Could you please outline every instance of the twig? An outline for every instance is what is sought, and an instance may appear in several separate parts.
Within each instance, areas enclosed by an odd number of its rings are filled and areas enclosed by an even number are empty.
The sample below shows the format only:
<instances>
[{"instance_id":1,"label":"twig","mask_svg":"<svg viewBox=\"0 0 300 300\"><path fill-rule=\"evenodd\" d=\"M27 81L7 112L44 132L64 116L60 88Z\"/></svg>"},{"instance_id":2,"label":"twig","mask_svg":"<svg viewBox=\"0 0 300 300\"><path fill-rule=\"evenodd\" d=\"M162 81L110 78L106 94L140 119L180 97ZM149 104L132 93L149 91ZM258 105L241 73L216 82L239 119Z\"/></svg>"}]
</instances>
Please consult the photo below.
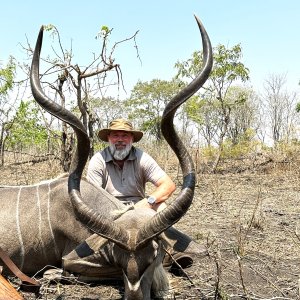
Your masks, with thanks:
<instances>
[{"instance_id":1,"label":"twig","mask_svg":"<svg viewBox=\"0 0 300 300\"><path fill-rule=\"evenodd\" d=\"M237 254L237 258L239 267L239 271L242 287L246 298L248 299L248 295L246 287L244 281L243 274L243 270L241 261L241 257Z\"/></svg>"},{"instance_id":2,"label":"twig","mask_svg":"<svg viewBox=\"0 0 300 300\"><path fill-rule=\"evenodd\" d=\"M300 239L297 233L297 228L296 231L294 233L296 237L297 237L298 241L293 237L292 233L284 227L283 226L284 231L289 234L295 245L300 246L299 242L297 242L300 241Z\"/></svg>"},{"instance_id":3,"label":"twig","mask_svg":"<svg viewBox=\"0 0 300 300\"><path fill-rule=\"evenodd\" d=\"M271 281L265 276L262 273L255 269L250 265L249 268L251 269L258 274L270 284L279 292L284 296L285 296L283 291L282 291Z\"/></svg>"},{"instance_id":4,"label":"twig","mask_svg":"<svg viewBox=\"0 0 300 300\"><path fill-rule=\"evenodd\" d=\"M187 278L193 288L194 287L201 295L202 297L203 295L199 287L196 286L193 281L190 277L183 269L180 264L177 263L177 262L172 255L168 250L164 248L164 250L166 253L171 259L174 264L175 262L175 265L179 268L183 275Z\"/></svg>"}]
</instances>

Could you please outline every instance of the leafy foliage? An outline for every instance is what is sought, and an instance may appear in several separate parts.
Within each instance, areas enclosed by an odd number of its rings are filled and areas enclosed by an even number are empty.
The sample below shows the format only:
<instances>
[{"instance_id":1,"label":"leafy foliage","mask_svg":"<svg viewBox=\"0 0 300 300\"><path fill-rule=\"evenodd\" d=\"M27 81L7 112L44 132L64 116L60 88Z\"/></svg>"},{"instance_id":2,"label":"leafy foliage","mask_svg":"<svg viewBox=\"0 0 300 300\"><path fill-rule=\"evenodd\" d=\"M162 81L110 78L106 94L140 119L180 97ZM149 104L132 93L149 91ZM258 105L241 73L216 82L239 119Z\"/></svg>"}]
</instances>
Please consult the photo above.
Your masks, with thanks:
<instances>
[{"instance_id":1,"label":"leafy foliage","mask_svg":"<svg viewBox=\"0 0 300 300\"><path fill-rule=\"evenodd\" d=\"M236 80L240 80L244 82L249 79L249 69L245 67L243 63L240 61L242 57L242 49L240 44L235 45L231 49L227 49L225 46L220 44L214 50L214 67L210 78L216 79L216 83L222 84L227 83L227 85L232 82Z\"/></svg>"},{"instance_id":2,"label":"leafy foliage","mask_svg":"<svg viewBox=\"0 0 300 300\"><path fill-rule=\"evenodd\" d=\"M13 81L16 67L14 59L11 56L6 67L4 68L0 68L0 96L2 95L6 95L9 90L12 89L13 85Z\"/></svg>"},{"instance_id":3,"label":"leafy foliage","mask_svg":"<svg viewBox=\"0 0 300 300\"><path fill-rule=\"evenodd\" d=\"M233 111L238 110L238 107L243 106L248 100L249 92L242 89L238 90L234 90L232 86L233 82L238 81L244 82L249 79L249 71L241 62L242 50L239 44L227 49L224 45L218 45L213 51L214 61L214 65L211 73L209 79L198 96L194 96L186 105L185 110L189 118L198 126L206 140L208 145L215 141L219 140L218 144L222 143L223 138L228 134L230 124ZM202 68L203 56L203 52L194 52L191 58L186 61L175 63L178 70L177 78L184 78L194 79Z\"/></svg>"},{"instance_id":4,"label":"leafy foliage","mask_svg":"<svg viewBox=\"0 0 300 300\"><path fill-rule=\"evenodd\" d=\"M13 120L7 124L7 128L9 128L8 136L6 142L8 147L15 148L28 148L33 144L37 146L45 147L47 140L47 131L45 127L39 123L39 115L37 105L34 101L25 102L21 101L20 105Z\"/></svg>"},{"instance_id":5,"label":"leafy foliage","mask_svg":"<svg viewBox=\"0 0 300 300\"><path fill-rule=\"evenodd\" d=\"M149 82L138 82L134 87L131 93L130 97L125 104L129 112L129 118L138 122L141 130L147 132L155 137L157 141L160 141L162 138L160 127L161 116L166 105L170 100L178 91L182 89L183 82L176 80L169 81L154 79Z\"/></svg>"},{"instance_id":6,"label":"leafy foliage","mask_svg":"<svg viewBox=\"0 0 300 300\"><path fill-rule=\"evenodd\" d=\"M90 103L91 111L93 115L92 116L94 123L96 126L96 130L98 130L98 128L108 127L110 121L114 119L121 118L127 118L126 111L124 112L123 106L123 102L121 100L113 98L114 97L103 97L101 98L93 98L89 99Z\"/></svg>"},{"instance_id":7,"label":"leafy foliage","mask_svg":"<svg viewBox=\"0 0 300 300\"><path fill-rule=\"evenodd\" d=\"M103 25L98 33L96 37L96 39L100 38L104 39L108 37L111 33L113 29L111 29L107 26Z\"/></svg>"},{"instance_id":8,"label":"leafy foliage","mask_svg":"<svg viewBox=\"0 0 300 300\"><path fill-rule=\"evenodd\" d=\"M255 150L259 143L254 139L255 134L254 130L248 128L244 133L240 135L238 142L233 142L233 141L229 139L224 142L222 156L224 158L237 158L241 157L246 156L252 153L255 153Z\"/></svg>"}]
</instances>

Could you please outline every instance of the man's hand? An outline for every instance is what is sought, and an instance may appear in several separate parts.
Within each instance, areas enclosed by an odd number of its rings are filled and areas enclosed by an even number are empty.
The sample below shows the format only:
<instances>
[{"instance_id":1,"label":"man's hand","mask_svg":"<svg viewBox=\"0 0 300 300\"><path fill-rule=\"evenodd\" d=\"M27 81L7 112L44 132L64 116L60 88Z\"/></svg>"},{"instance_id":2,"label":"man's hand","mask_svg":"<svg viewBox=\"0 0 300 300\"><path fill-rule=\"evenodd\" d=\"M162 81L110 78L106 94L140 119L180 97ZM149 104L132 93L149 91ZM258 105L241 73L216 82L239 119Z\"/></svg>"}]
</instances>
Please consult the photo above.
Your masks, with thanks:
<instances>
[{"instance_id":1,"label":"man's hand","mask_svg":"<svg viewBox=\"0 0 300 300\"><path fill-rule=\"evenodd\" d=\"M155 210L157 212L159 212L168 206L166 204L165 202L161 202L159 203L155 203L154 206L153 204L151 208Z\"/></svg>"},{"instance_id":2,"label":"man's hand","mask_svg":"<svg viewBox=\"0 0 300 300\"><path fill-rule=\"evenodd\" d=\"M149 205L147 198L143 198L142 200L138 201L135 205L136 208L152 208L151 205Z\"/></svg>"},{"instance_id":3,"label":"man's hand","mask_svg":"<svg viewBox=\"0 0 300 300\"><path fill-rule=\"evenodd\" d=\"M164 202L156 203L153 205L149 204L147 198L145 198L141 200L136 203L135 206L137 208L150 208L158 212L162 210L166 207L166 203Z\"/></svg>"}]
</instances>

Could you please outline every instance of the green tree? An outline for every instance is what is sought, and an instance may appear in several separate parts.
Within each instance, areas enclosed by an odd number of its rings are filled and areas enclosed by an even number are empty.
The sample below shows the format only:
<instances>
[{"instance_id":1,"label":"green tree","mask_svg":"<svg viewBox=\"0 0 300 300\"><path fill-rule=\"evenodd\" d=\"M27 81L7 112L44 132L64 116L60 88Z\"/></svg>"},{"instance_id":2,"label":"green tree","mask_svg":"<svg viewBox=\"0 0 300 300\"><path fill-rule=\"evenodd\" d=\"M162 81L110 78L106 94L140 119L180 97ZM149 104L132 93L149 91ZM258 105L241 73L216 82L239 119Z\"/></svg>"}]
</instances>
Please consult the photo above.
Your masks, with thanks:
<instances>
[{"instance_id":1,"label":"green tree","mask_svg":"<svg viewBox=\"0 0 300 300\"><path fill-rule=\"evenodd\" d=\"M188 101L184 107L185 114L186 114L188 119L192 120L198 132L198 136L201 135L204 139L208 147L212 146L215 137L219 127L220 120L218 110L216 109L217 101L211 101L203 96L202 97L198 96L194 96ZM198 137L198 147L200 147L200 140Z\"/></svg>"},{"instance_id":2,"label":"green tree","mask_svg":"<svg viewBox=\"0 0 300 300\"><path fill-rule=\"evenodd\" d=\"M150 134L155 137L156 141L162 141L162 135L160 127L161 117L164 109L166 105L170 100L182 87L183 83L177 79L169 81L156 79L154 79L149 82L142 82L140 81L136 84L131 92L131 96L125 103L129 114L129 118L137 123L138 123L140 129Z\"/></svg>"},{"instance_id":3,"label":"green tree","mask_svg":"<svg viewBox=\"0 0 300 300\"><path fill-rule=\"evenodd\" d=\"M6 66L0 69L0 162L2 166L4 162L4 148L6 136L5 135L5 127L6 127L12 111L13 109L13 104L9 100L8 93L13 87L16 66L14 60L11 56Z\"/></svg>"},{"instance_id":4,"label":"green tree","mask_svg":"<svg viewBox=\"0 0 300 300\"><path fill-rule=\"evenodd\" d=\"M246 137L250 137L249 135L249 131L255 131L256 122L257 120L258 108L257 103L258 101L256 93L252 89L239 86L234 86L229 89L227 96L233 104L232 105L232 109L230 119L228 126L228 130L227 137L233 145L237 145L239 142L244 141Z\"/></svg>"},{"instance_id":5,"label":"green tree","mask_svg":"<svg viewBox=\"0 0 300 300\"><path fill-rule=\"evenodd\" d=\"M15 73L16 66L13 57L10 57L8 62L6 66L4 68L0 68L0 99L4 96L6 96L9 90L11 90L13 86L13 82Z\"/></svg>"},{"instance_id":6,"label":"green tree","mask_svg":"<svg viewBox=\"0 0 300 300\"><path fill-rule=\"evenodd\" d=\"M103 98L99 98L91 99L90 104L92 116L89 118L94 118L94 122L97 128L101 128L108 127L110 121L117 118L127 117L127 114L125 110L124 112L124 105L123 101L119 99L115 99L114 97L101 97Z\"/></svg>"},{"instance_id":7,"label":"green tree","mask_svg":"<svg viewBox=\"0 0 300 300\"><path fill-rule=\"evenodd\" d=\"M240 105L241 101L245 101L244 97L233 99L227 94L234 83L241 83L246 82L249 78L249 71L241 61L242 57L242 49L239 43L231 48L227 48L221 44L213 49L214 63L213 69L207 82L204 87L204 91L200 96L201 99L197 100L199 104L198 108L195 101L193 104L193 113L191 106L188 110L191 116L199 114L197 118L193 118L194 121L200 121L199 125L206 126L206 123L210 127L205 129L210 133L210 139L212 135L216 136L216 141L219 150L213 167L213 171L216 169L222 152L224 139L228 133L231 116L234 107ZM202 66L202 62L203 52L194 52L191 58L186 61L175 63L178 70L177 77L183 79L194 79ZM207 102L210 107L209 108L200 100L202 99ZM200 113L194 113L199 110L200 110ZM204 122L209 119L209 123Z\"/></svg>"},{"instance_id":8,"label":"green tree","mask_svg":"<svg viewBox=\"0 0 300 300\"><path fill-rule=\"evenodd\" d=\"M47 138L48 140L47 130L44 126L40 124L39 119L40 121L39 111L35 101L29 101L27 102L21 101L15 116L12 121L7 124L7 139L6 143L7 147L14 149L21 150L28 150L33 144L38 147L46 149L47 144Z\"/></svg>"}]
</instances>

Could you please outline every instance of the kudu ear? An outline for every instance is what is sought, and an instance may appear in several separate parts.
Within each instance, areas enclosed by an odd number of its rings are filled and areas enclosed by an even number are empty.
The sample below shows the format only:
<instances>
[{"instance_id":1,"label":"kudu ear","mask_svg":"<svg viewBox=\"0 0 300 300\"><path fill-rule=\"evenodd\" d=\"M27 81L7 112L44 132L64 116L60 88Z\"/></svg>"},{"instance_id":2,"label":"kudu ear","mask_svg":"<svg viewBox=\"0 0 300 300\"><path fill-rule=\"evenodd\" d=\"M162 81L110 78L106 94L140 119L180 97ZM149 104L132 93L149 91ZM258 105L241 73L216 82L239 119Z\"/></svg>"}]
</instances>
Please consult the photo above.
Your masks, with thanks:
<instances>
[{"instance_id":1,"label":"kudu ear","mask_svg":"<svg viewBox=\"0 0 300 300\"><path fill-rule=\"evenodd\" d=\"M211 71L213 63L213 56L212 49L209 37L201 21L195 16L199 28L201 33L203 48L203 64L198 76L187 86L170 100L164 111L161 122L161 127L162 133L168 143L171 147L178 158L180 163L183 175L183 184L181 192L175 200L167 207L164 210L153 216L153 218L139 230L138 237L138 247L141 247L149 240L160 234L179 220L186 213L192 202L194 193L196 179L193 161L187 150L187 149L179 137L174 126L174 117L177 109L197 91L201 88L206 81Z\"/></svg>"}]
</instances>

